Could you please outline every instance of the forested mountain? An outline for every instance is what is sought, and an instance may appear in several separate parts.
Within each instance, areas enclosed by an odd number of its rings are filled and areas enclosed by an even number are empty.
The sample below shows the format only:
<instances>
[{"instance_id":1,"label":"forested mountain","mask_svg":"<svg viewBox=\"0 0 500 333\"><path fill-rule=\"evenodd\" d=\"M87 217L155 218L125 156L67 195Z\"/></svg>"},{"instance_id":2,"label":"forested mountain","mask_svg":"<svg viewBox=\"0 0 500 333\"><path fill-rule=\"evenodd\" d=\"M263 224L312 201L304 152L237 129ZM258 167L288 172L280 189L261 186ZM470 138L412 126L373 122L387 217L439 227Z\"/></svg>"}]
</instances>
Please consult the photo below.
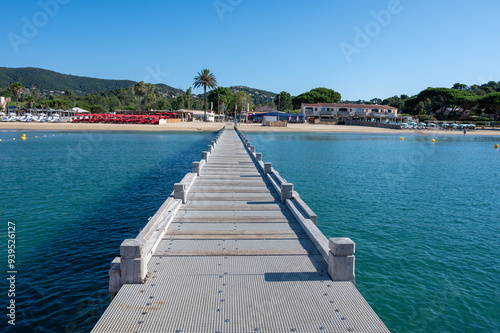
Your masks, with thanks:
<instances>
[{"instance_id":1,"label":"forested mountain","mask_svg":"<svg viewBox=\"0 0 500 333\"><path fill-rule=\"evenodd\" d=\"M112 91L133 86L137 82L130 80L116 80L102 79L63 74L48 70L37 68L28 67L24 68L14 68L0 67L0 89L5 89L15 82L19 82L27 88L31 90L36 89L43 95L64 95L65 91L70 90L78 96L82 96L97 93ZM251 96L255 105L260 105L271 104L277 93L241 86L233 86L229 88L235 93L241 91L245 92ZM156 92L164 96L177 97L184 94L183 90L161 83L155 84ZM203 98L203 94L195 95L194 98Z\"/></svg>"},{"instance_id":2,"label":"forested mountain","mask_svg":"<svg viewBox=\"0 0 500 333\"><path fill-rule=\"evenodd\" d=\"M17 103L13 90L8 87L17 81L24 86L19 95L20 107L55 108L70 108L76 106L96 112L107 112L117 110L151 110L203 109L203 95L193 95L191 87L185 91L163 84L156 85L128 80L109 80L61 74L53 71L35 68L12 68L0 67L0 96L11 97L11 106ZM471 117L481 118L493 115L496 119L500 118L500 82L491 81L485 84L468 86L457 82L450 88L436 88L430 87L413 96L404 95L390 97L385 99L375 98L369 101L354 101L362 104L366 103L390 105L398 108L400 113L440 119L459 119ZM221 87L209 91L207 109L213 105L213 109L218 112L223 109L228 113L234 112L236 104L241 108L250 103L250 110L258 106L279 104L281 111L293 108L289 104L291 98L295 109L300 108L300 103L339 102L341 95L331 89L317 88L293 98L286 92L281 92L279 100L276 93L242 86L232 86L227 88Z\"/></svg>"},{"instance_id":3,"label":"forested mountain","mask_svg":"<svg viewBox=\"0 0 500 333\"><path fill-rule=\"evenodd\" d=\"M101 91L112 90L123 88L134 85L136 82L129 80L111 80L83 77L63 74L48 70L28 67L26 68L12 68L0 67L0 87L4 88L15 82L19 82L27 88L37 88L43 93L49 94L50 91L59 92L63 92L70 89L79 95L84 95Z\"/></svg>"},{"instance_id":4,"label":"forested mountain","mask_svg":"<svg viewBox=\"0 0 500 333\"><path fill-rule=\"evenodd\" d=\"M251 97L254 106L273 105L274 107L274 100L278 93L275 93L245 86L232 86L228 87L232 92L235 96L239 92L245 93ZM199 94L197 98L203 99L203 94Z\"/></svg>"},{"instance_id":5,"label":"forested mountain","mask_svg":"<svg viewBox=\"0 0 500 333\"><path fill-rule=\"evenodd\" d=\"M274 100L278 93L275 93L258 89L246 87L247 86L232 86L228 88L230 88L235 95L239 92L244 92L251 96L252 100L255 105L274 105Z\"/></svg>"},{"instance_id":6,"label":"forested mountain","mask_svg":"<svg viewBox=\"0 0 500 333\"><path fill-rule=\"evenodd\" d=\"M0 67L0 88L5 88L15 82L19 82L29 89L37 88L43 95L58 95L62 94L67 90L71 90L77 95L85 95L94 93L119 89L132 86L137 82L130 80L114 80L85 77L63 74L48 70L37 68L28 67L24 68L12 68ZM171 96L178 96L183 90L171 87L165 84L156 84L157 91L163 94Z\"/></svg>"}]
</instances>

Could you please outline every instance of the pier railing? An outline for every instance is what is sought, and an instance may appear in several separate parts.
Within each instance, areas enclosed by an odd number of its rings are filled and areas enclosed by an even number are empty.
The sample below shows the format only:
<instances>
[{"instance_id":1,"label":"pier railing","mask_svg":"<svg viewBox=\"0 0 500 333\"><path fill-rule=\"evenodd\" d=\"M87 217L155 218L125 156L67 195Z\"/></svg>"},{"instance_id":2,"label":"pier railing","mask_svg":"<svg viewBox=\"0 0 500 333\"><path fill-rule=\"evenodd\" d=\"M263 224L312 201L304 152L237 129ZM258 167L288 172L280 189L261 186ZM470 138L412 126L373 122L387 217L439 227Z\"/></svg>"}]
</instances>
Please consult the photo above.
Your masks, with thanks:
<instances>
[{"instance_id":1,"label":"pier railing","mask_svg":"<svg viewBox=\"0 0 500 333\"><path fill-rule=\"evenodd\" d=\"M258 167L264 174L281 197L281 202L287 205L287 206L301 225L306 233L322 255L328 264L328 272L333 281L350 281L355 285L355 260L354 256L355 248L355 243L349 238L344 237L327 239L317 226L317 216L307 204L301 199L299 195L294 189L293 184L289 183L272 167L272 163L264 163L262 160L262 153L257 153L255 148L241 131L237 127L235 129L246 149L254 160Z\"/></svg>"},{"instance_id":2,"label":"pier railing","mask_svg":"<svg viewBox=\"0 0 500 333\"><path fill-rule=\"evenodd\" d=\"M174 190L165 201L160 208L141 231L136 238L124 240L120 246L120 257L116 257L110 264L109 277L109 290L113 299L123 284L137 284L144 283L148 277L147 267L150 260L157 247L166 233L168 227L177 213L182 203L186 203L188 194L194 182L199 175L213 150L217 144L221 135L225 131L225 127L220 130L215 138L207 147L207 151L202 151L202 161L192 163L192 172L187 174L179 183L174 184Z\"/></svg>"},{"instance_id":3,"label":"pier railing","mask_svg":"<svg viewBox=\"0 0 500 333\"><path fill-rule=\"evenodd\" d=\"M182 204L187 202L187 196L194 182L201 172L219 141L220 136L224 132L225 127L218 132L214 140L207 146L207 150L202 152L202 160L192 163L192 172L188 173L179 183L174 184L174 190L147 224L140 232L136 238L124 240L120 247L120 257L115 258L110 264L109 277L109 290L113 299L123 284L140 284L145 282L148 278L147 266L168 228ZM300 197L294 189L293 184L289 183L272 167L272 163L263 163L262 154L255 152L255 148L241 132L235 128L246 149L257 166L279 194L282 203L287 205L292 213L328 264L328 272L333 281L350 281L355 284L355 274L354 259L355 243L349 238L333 238L327 239L317 226L317 216L312 210Z\"/></svg>"}]
</instances>

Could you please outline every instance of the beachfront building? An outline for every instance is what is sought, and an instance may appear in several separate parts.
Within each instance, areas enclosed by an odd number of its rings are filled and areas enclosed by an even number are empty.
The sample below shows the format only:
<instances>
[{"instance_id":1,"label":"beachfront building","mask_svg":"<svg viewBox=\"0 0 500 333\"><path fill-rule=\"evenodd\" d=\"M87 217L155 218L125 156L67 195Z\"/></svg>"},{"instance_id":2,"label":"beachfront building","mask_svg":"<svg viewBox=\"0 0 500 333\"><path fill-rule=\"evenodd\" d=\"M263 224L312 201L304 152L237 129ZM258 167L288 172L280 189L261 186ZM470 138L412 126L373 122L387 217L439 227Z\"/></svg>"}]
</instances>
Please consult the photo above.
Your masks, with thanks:
<instances>
[{"instance_id":1,"label":"beachfront building","mask_svg":"<svg viewBox=\"0 0 500 333\"><path fill-rule=\"evenodd\" d=\"M203 117L204 117L206 113L206 121L210 122L214 122L217 115L213 112L208 110L206 112L202 110L195 110L182 109L175 111L175 112L182 115L183 119L188 119L188 121L198 120L199 121L203 121Z\"/></svg>"},{"instance_id":2,"label":"beachfront building","mask_svg":"<svg viewBox=\"0 0 500 333\"><path fill-rule=\"evenodd\" d=\"M325 122L334 122L347 124L358 125L361 123L373 124L375 126L376 123L381 124L395 124L403 122L405 117L399 116L398 113L398 108L386 105L362 104L327 103L322 103L310 104L302 103L301 108L301 112L308 122L314 123Z\"/></svg>"}]
</instances>

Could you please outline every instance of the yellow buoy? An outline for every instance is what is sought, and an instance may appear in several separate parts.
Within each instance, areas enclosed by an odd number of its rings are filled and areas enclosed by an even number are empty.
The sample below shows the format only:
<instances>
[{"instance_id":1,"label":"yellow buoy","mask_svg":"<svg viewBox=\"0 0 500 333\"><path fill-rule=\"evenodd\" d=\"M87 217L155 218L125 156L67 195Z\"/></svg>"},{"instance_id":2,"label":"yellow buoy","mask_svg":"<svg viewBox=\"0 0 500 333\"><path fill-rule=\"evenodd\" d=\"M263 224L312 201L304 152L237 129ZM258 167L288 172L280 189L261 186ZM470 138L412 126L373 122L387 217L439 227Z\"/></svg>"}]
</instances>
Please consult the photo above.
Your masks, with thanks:
<instances>
[{"instance_id":1,"label":"yellow buoy","mask_svg":"<svg viewBox=\"0 0 500 333\"><path fill-rule=\"evenodd\" d=\"M495 149L498 149L500 147L499 144L495 144L494 148L495 146Z\"/></svg>"},{"instance_id":2,"label":"yellow buoy","mask_svg":"<svg viewBox=\"0 0 500 333\"><path fill-rule=\"evenodd\" d=\"M433 139L430 141L434 143L435 141L435 139Z\"/></svg>"},{"instance_id":3,"label":"yellow buoy","mask_svg":"<svg viewBox=\"0 0 500 333\"><path fill-rule=\"evenodd\" d=\"M26 140L26 136L24 133L21 137L22 140Z\"/></svg>"},{"instance_id":4,"label":"yellow buoy","mask_svg":"<svg viewBox=\"0 0 500 333\"><path fill-rule=\"evenodd\" d=\"M400 137L400 140L403 141L405 139L402 137Z\"/></svg>"}]
</instances>

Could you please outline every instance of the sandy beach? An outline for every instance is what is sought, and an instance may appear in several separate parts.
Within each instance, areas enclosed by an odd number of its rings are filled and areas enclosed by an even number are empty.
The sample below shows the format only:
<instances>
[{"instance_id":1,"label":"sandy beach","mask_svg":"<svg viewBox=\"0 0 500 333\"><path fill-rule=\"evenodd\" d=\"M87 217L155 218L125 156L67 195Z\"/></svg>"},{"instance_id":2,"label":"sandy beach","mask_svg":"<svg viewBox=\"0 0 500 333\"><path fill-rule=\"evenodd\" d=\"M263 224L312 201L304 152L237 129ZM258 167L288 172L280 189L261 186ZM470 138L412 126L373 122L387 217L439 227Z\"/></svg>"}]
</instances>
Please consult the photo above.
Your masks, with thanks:
<instances>
[{"instance_id":1,"label":"sandy beach","mask_svg":"<svg viewBox=\"0 0 500 333\"><path fill-rule=\"evenodd\" d=\"M21 131L67 131L71 132L84 131L147 131L154 132L185 131L208 131L212 132L220 130L225 125L232 127L234 123L214 123L192 122L179 123L162 125L116 124L63 123L33 123L11 122L0 122L0 130ZM396 134L398 135L407 134L436 135L463 135L463 131L457 130L397 130L373 127L357 126L336 125L318 124L295 124L291 123L286 127L266 127L259 124L239 124L240 130L246 132L322 132L345 133ZM477 135L500 136L500 129L478 129L466 132L469 135Z\"/></svg>"}]
</instances>

